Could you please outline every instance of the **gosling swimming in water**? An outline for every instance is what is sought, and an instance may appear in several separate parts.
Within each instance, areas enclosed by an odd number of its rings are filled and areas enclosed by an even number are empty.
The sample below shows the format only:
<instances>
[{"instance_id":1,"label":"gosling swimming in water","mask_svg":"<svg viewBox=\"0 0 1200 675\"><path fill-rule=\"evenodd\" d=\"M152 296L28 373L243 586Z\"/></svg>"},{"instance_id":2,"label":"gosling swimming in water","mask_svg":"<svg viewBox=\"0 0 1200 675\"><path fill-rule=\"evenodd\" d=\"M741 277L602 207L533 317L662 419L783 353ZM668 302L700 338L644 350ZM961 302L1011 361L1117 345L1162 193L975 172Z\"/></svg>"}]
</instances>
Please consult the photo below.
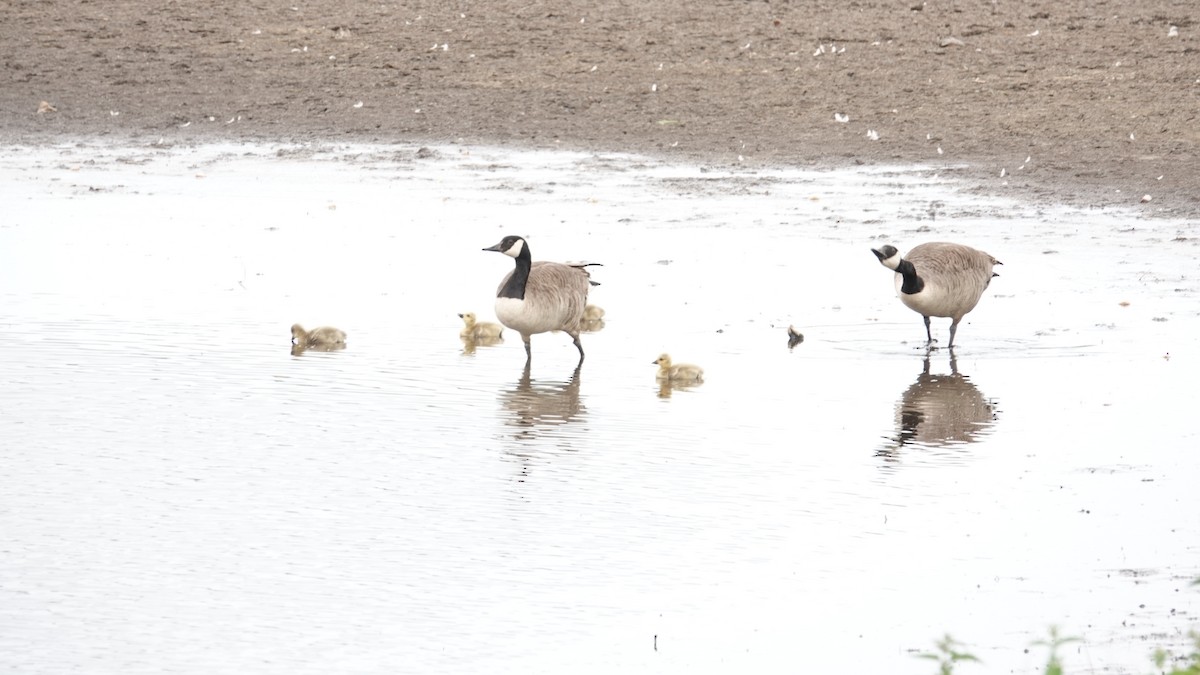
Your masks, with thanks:
<instances>
[{"instance_id":1,"label":"gosling swimming in water","mask_svg":"<svg viewBox=\"0 0 1200 675\"><path fill-rule=\"evenodd\" d=\"M307 350L326 351L336 351L345 349L346 334L342 331L331 327L320 327L307 332L298 324L294 324L291 329L292 339L291 355L298 356Z\"/></svg>"},{"instance_id":2,"label":"gosling swimming in water","mask_svg":"<svg viewBox=\"0 0 1200 675\"><path fill-rule=\"evenodd\" d=\"M687 383L696 383L703 382L703 369L698 366L690 364L673 364L669 354L663 353L653 362L660 367L656 375L657 380L680 384Z\"/></svg>"},{"instance_id":3,"label":"gosling swimming in water","mask_svg":"<svg viewBox=\"0 0 1200 675\"><path fill-rule=\"evenodd\" d=\"M477 322L475 313L470 312L457 314L465 324L460 333L461 338L475 340L488 340L500 338L503 330L502 326L498 324L489 322Z\"/></svg>"},{"instance_id":4,"label":"gosling swimming in water","mask_svg":"<svg viewBox=\"0 0 1200 675\"><path fill-rule=\"evenodd\" d=\"M934 348L929 322L931 316L952 318L948 347L953 347L958 324L965 315L974 309L993 277L998 275L992 270L1000 262L988 253L960 244L937 242L919 244L903 256L894 246L888 245L872 251L882 265L895 272L894 279L896 290L903 304L922 315L927 332L927 347Z\"/></svg>"},{"instance_id":5,"label":"gosling swimming in water","mask_svg":"<svg viewBox=\"0 0 1200 675\"><path fill-rule=\"evenodd\" d=\"M338 329L330 327L319 327L307 332L300 324L294 324L291 328L292 340L293 344L301 345L307 348L320 348L344 345L346 341L346 333Z\"/></svg>"}]
</instances>

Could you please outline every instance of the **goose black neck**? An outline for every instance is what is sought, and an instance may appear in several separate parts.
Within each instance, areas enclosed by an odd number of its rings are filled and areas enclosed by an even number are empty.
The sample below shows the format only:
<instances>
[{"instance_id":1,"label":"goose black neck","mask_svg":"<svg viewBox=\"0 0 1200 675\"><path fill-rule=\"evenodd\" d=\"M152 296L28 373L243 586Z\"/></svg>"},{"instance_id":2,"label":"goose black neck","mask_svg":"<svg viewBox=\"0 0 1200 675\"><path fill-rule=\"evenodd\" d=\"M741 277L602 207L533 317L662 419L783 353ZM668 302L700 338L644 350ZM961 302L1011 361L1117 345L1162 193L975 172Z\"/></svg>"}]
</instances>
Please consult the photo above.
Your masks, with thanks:
<instances>
[{"instance_id":1,"label":"goose black neck","mask_svg":"<svg viewBox=\"0 0 1200 675\"><path fill-rule=\"evenodd\" d=\"M524 300L526 287L531 268L531 257L527 245L523 245L520 253L515 259L515 270L497 297L511 298L520 300Z\"/></svg>"},{"instance_id":2,"label":"goose black neck","mask_svg":"<svg viewBox=\"0 0 1200 675\"><path fill-rule=\"evenodd\" d=\"M925 283L918 275L914 265L907 260L902 259L896 269L897 273L901 274L903 279L901 290L903 294L910 295L918 293L923 290Z\"/></svg>"}]
</instances>

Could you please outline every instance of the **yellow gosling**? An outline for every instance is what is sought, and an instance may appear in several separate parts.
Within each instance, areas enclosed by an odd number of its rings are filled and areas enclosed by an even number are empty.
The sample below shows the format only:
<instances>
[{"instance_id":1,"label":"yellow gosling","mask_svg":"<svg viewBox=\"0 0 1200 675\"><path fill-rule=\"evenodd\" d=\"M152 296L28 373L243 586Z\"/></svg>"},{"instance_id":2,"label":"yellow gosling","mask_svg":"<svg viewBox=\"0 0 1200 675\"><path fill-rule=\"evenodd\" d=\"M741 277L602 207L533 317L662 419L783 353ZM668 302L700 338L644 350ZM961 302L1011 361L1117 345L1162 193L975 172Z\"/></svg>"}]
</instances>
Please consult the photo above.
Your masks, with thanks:
<instances>
[{"instance_id":1,"label":"yellow gosling","mask_svg":"<svg viewBox=\"0 0 1200 675\"><path fill-rule=\"evenodd\" d=\"M471 312L457 314L464 321L464 327L460 333L460 337L473 340L488 340L501 337L503 327L499 324L487 322L477 322L476 315Z\"/></svg>"},{"instance_id":2,"label":"yellow gosling","mask_svg":"<svg viewBox=\"0 0 1200 675\"><path fill-rule=\"evenodd\" d=\"M670 356L665 353L652 362L660 366L655 379L675 383L696 383L703 382L703 369L698 366L690 364L673 364Z\"/></svg>"}]
</instances>

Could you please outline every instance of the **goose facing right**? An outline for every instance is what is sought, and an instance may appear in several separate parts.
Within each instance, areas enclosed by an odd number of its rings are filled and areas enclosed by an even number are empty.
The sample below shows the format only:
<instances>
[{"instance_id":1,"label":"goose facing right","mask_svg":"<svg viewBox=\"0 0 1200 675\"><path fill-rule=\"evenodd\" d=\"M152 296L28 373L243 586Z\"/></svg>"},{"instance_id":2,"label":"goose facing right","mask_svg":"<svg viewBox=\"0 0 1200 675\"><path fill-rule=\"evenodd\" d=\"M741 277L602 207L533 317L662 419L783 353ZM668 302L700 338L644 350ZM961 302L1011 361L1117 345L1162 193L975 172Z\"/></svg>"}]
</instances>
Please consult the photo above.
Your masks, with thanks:
<instances>
[{"instance_id":1,"label":"goose facing right","mask_svg":"<svg viewBox=\"0 0 1200 675\"><path fill-rule=\"evenodd\" d=\"M900 299L904 305L922 315L927 333L927 346L932 347L934 342L930 328L930 316L951 318L949 347L953 347L958 324L965 315L974 309L995 274L993 267L1002 263L989 254L965 245L941 242L919 244L903 256L894 246L886 245L872 251L883 266L895 271L894 283Z\"/></svg>"},{"instance_id":2,"label":"goose facing right","mask_svg":"<svg viewBox=\"0 0 1200 675\"><path fill-rule=\"evenodd\" d=\"M590 286L595 285L585 267L594 263L567 264L544 261L532 262L529 246L521 236L505 236L498 244L482 250L499 252L512 257L515 262L514 270L504 277L497 291L495 310L499 323L521 334L527 356L527 362L531 361L531 335L559 330L570 335L582 361L585 355L579 338Z\"/></svg>"}]
</instances>

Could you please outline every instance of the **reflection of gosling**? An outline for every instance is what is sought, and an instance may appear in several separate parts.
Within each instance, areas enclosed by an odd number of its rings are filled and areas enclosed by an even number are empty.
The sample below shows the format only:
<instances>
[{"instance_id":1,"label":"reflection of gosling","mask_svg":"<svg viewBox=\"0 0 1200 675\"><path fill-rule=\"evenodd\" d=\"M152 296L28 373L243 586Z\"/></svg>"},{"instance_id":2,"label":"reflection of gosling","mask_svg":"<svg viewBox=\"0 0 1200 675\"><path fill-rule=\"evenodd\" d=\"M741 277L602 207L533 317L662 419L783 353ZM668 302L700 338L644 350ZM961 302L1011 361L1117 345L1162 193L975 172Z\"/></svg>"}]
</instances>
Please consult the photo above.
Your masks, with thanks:
<instances>
[{"instance_id":1,"label":"reflection of gosling","mask_svg":"<svg viewBox=\"0 0 1200 675\"><path fill-rule=\"evenodd\" d=\"M475 313L467 312L458 315L463 321L465 325L460 333L460 337L475 340L486 340L495 339L501 337L503 327L496 323L484 322L477 322Z\"/></svg>"},{"instance_id":2,"label":"reflection of gosling","mask_svg":"<svg viewBox=\"0 0 1200 675\"><path fill-rule=\"evenodd\" d=\"M680 383L703 382L703 369L695 365L687 364L673 364L670 356L664 353L653 362L660 367L655 378L660 381L668 381L674 383Z\"/></svg>"},{"instance_id":3,"label":"reflection of gosling","mask_svg":"<svg viewBox=\"0 0 1200 675\"><path fill-rule=\"evenodd\" d=\"M605 310L597 305L589 304L585 306L583 321L595 322L601 320L605 315Z\"/></svg>"},{"instance_id":4,"label":"reflection of gosling","mask_svg":"<svg viewBox=\"0 0 1200 675\"><path fill-rule=\"evenodd\" d=\"M346 339L346 333L333 327L319 327L307 332L300 324L294 324L291 328L293 344L306 348L326 348L344 346Z\"/></svg>"},{"instance_id":5,"label":"reflection of gosling","mask_svg":"<svg viewBox=\"0 0 1200 675\"><path fill-rule=\"evenodd\" d=\"M788 344L789 348L792 348L804 341L804 335L797 330L790 324L787 330L788 334Z\"/></svg>"}]
</instances>

